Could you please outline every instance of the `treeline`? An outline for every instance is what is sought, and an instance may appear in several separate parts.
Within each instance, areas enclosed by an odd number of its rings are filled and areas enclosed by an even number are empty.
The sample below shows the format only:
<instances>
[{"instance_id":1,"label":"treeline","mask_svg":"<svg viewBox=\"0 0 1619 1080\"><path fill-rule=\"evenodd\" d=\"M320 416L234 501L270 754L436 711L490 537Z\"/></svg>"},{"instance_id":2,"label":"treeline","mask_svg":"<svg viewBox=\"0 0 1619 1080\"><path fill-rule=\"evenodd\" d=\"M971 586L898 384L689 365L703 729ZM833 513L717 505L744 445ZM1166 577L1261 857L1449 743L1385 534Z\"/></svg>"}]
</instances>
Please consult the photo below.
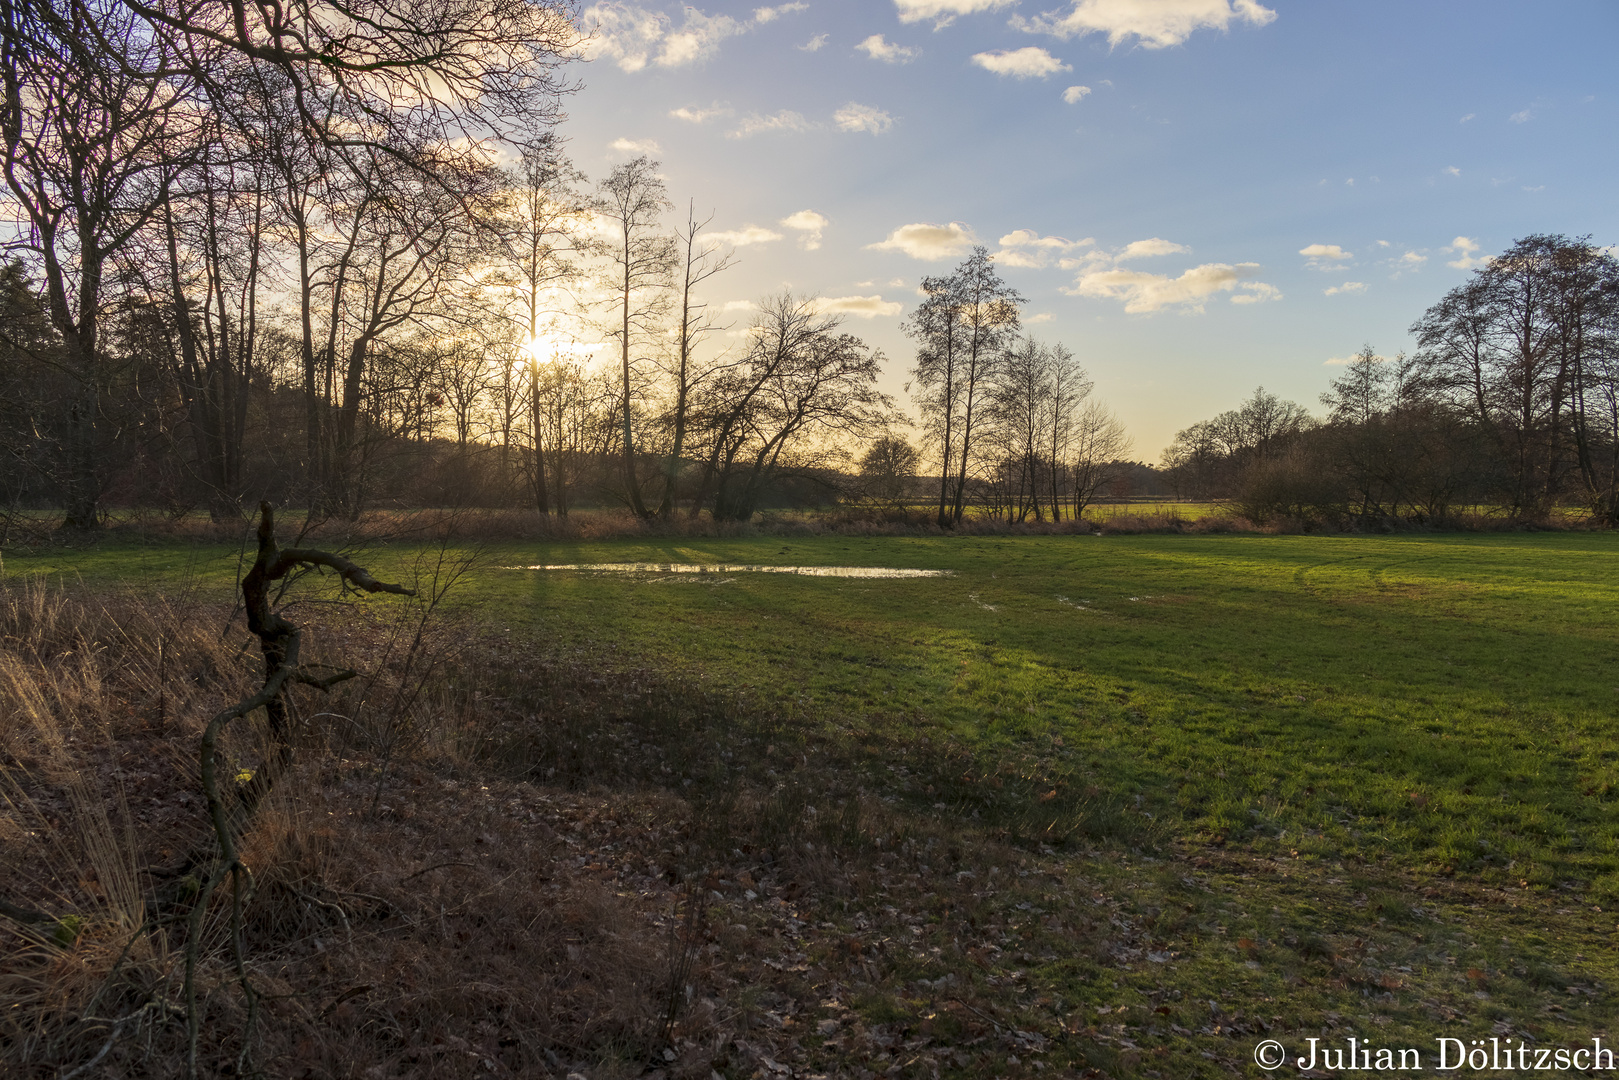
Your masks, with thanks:
<instances>
[{"instance_id":1,"label":"treeline","mask_svg":"<svg viewBox=\"0 0 1619 1080\"><path fill-rule=\"evenodd\" d=\"M916 473L939 469L939 521L957 522L970 505L1016 520L1079 514L1128 444L1069 352L1019 336L1017 305L981 249L953 275L935 280L909 326L921 347L915 381L931 444L920 454L896 433L908 423L876 385L883 359L813 298L781 294L754 304L746 331L733 339L701 294L732 260L691 209L670 229L671 201L655 162L640 156L591 183L562 153L560 101L574 88L561 75L580 42L575 7L563 0L436 0L348 5L312 30L271 6L239 19L184 5L35 0L0 12L0 122L10 199L17 212L0 274L0 496L7 508L61 507L68 528L95 529L115 505L233 518L262 498L350 519L375 504L520 506L565 516L574 505L623 505L644 519L685 515L744 522L762 506L849 497L901 505L916 495Z\"/></svg>"},{"instance_id":2,"label":"treeline","mask_svg":"<svg viewBox=\"0 0 1619 1080\"><path fill-rule=\"evenodd\" d=\"M1581 507L1605 527L1619 524L1619 260L1587 239L1535 234L1518 241L1427 310L1411 329L1417 349L1386 360L1367 345L1323 395L1324 418L1260 389L1243 405L1180 432L1163 456L1162 471L1181 498L1226 501L1255 524L1282 517L1343 527L1386 526L1401 522L1443 524L1480 507L1500 511L1510 522L1545 522L1559 507Z\"/></svg>"}]
</instances>

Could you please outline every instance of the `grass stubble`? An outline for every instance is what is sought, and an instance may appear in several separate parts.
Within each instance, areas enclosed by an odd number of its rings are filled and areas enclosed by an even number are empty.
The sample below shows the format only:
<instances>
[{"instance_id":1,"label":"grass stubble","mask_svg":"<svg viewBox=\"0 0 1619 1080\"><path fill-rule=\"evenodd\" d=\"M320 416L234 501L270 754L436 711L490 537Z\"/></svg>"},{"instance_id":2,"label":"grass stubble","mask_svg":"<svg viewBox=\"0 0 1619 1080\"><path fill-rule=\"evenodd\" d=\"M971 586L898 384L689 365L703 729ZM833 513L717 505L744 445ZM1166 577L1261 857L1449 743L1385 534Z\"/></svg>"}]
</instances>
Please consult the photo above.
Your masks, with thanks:
<instances>
[{"instance_id":1,"label":"grass stubble","mask_svg":"<svg viewBox=\"0 0 1619 1080\"><path fill-rule=\"evenodd\" d=\"M368 674L329 698L303 697L298 767L242 842L257 883L244 926L261 1016L247 1029L219 910L208 921L204 1003L208 1069L225 1076L249 1061L271 1076L1010 1076L1221 1076L1250 1072L1257 1040L1421 1046L1430 1061L1437 1036L1583 1046L1611 1031L1615 915L1604 764L1617 757L1586 701L1595 687L1505 693L1446 683L1444 664L1488 660L1535 624L1561 648L1608 645L1612 631L1590 615L1591 537L1550 553L1558 571L1518 576L1534 545L1460 553L1469 575L1384 545L1371 572L1287 537L1263 556L1334 635L1400 625L1418 641L1354 656L1363 688L1349 693L1342 664L1305 663L1317 641L1241 565L1256 539L1201 538L1133 551L1135 566L1091 566L1084 591L1015 561L1082 538L989 539L954 553L930 541L804 541L822 561L954 562L963 575L946 617L917 610L938 598L865 582L807 598L802 583L691 588L580 575L520 591L492 576L433 631L431 679L405 689L398 613L376 603L309 606L311 646ZM54 913L50 924L1 920L0 1055L23 1075L177 1075L185 1023L176 1017L186 883L164 875L204 841L193 753L202 720L251 686L256 663L205 583L169 599L106 586L67 590L12 576L0 599L4 900ZM548 551L549 562L655 558L808 561L799 542L768 540L644 552L635 544ZM1197 624L1237 637L1199 670L1149 672L1140 665ZM1421 622L1436 606L1472 628L1471 653L1435 653ZM1178 601L1212 565L1226 575L1222 626ZM1065 664L1054 616L1112 624ZM1293 646L1243 637L1246 587ZM1193 684L1206 701L1190 717L1170 688ZM1048 590L1069 602L1011 625ZM246 731L226 752L251 768L256 742ZM1313 760L1292 742L1331 737L1331 752ZM1506 736L1516 753L1477 756ZM1507 618L1479 595L1507 596Z\"/></svg>"}]
</instances>

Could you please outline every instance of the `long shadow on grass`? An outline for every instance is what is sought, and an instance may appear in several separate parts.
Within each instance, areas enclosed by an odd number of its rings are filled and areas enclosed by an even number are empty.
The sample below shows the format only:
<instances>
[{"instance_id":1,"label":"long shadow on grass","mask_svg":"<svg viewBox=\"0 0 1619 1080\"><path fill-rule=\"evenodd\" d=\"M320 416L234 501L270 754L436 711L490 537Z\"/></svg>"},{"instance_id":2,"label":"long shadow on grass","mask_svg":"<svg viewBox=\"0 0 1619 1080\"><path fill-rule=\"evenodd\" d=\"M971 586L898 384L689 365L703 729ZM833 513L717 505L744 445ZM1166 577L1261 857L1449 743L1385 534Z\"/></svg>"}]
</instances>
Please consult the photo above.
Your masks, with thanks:
<instances>
[{"instance_id":1,"label":"long shadow on grass","mask_svg":"<svg viewBox=\"0 0 1619 1080\"><path fill-rule=\"evenodd\" d=\"M1161 844L1168 835L1157 821L1086 779L1077 765L1054 755L1003 753L988 757L920 731L906 737L872 731L833 730L744 690L717 687L696 676L641 667L608 668L598 657L524 655L517 643L503 642L466 652L450 693L464 750L508 776L586 790L663 788L678 792L700 808L699 819L725 824L740 804L782 819L747 821L747 831L791 831L803 806L819 804L817 816L823 827L846 820L861 796L876 796L980 827L996 838L1028 845L1104 842L1134 847Z\"/></svg>"}]
</instances>

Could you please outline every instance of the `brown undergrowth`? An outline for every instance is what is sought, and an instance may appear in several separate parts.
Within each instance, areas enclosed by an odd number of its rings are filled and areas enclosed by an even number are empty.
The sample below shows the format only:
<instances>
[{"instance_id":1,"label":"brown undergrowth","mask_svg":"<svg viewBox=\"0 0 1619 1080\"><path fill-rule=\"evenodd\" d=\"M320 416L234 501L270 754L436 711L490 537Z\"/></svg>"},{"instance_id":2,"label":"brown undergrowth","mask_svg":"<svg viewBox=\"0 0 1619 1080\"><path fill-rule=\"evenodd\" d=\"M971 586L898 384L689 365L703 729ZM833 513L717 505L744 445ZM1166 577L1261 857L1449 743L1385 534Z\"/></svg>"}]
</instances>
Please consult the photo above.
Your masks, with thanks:
<instances>
[{"instance_id":1,"label":"brown undergrowth","mask_svg":"<svg viewBox=\"0 0 1619 1080\"><path fill-rule=\"evenodd\" d=\"M1071 1003L1036 992L1015 957L1105 954L1088 889L1056 882L1022 851L878 797L744 698L582 657L533 658L512 642L442 626L406 662L404 616L373 601L306 613L312 657L342 659L365 673L328 698L300 690L297 762L250 824L241 844L253 888L236 901L222 889L203 924L199 977L203 1074L314 1077L627 1076L1001 1075L1026 1069L1084 1067L1085 1052L1068 1028ZM258 661L230 610L193 601L88 594L0 578L0 937L0 1073L19 1076L181 1076L187 1035L181 983L188 912L211 844L199 794L194 747L207 716L254 689ZM251 777L262 733L244 731L221 748L231 776ZM1007 912L1045 897L1035 933L1007 934ZM230 903L239 902L245 969L235 969L228 939Z\"/></svg>"}]
</instances>

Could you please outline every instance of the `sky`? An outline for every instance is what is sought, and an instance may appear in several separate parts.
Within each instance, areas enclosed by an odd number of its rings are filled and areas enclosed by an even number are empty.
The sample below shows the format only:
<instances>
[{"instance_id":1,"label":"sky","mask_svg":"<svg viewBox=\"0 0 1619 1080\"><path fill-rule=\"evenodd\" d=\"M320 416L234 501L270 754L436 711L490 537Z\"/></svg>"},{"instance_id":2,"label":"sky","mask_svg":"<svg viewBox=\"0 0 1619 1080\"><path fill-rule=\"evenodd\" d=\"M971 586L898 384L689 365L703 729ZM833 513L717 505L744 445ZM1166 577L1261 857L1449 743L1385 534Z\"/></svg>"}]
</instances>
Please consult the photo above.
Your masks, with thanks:
<instances>
[{"instance_id":1,"label":"sky","mask_svg":"<svg viewBox=\"0 0 1619 1080\"><path fill-rule=\"evenodd\" d=\"M771 5L613 0L585 5L585 25L594 28L561 131L576 164L594 180L643 151L661 162L670 197L683 209L690 203L737 252L734 266L711 282L705 298L741 331L749 302L784 289L818 296L887 357L883 387L901 400L915 348L899 329L924 276L946 274L979 243L995 254L1000 274L1025 297L1025 332L1071 348L1132 434L1135 458L1154 462L1178 430L1238 404L1260 386L1321 413L1319 396L1344 360L1367 344L1388 357L1412 347L1407 327L1483 260L1530 232L1561 233L1619 245L1619 3L1585 2L1230 0L805 0Z\"/></svg>"}]
</instances>

